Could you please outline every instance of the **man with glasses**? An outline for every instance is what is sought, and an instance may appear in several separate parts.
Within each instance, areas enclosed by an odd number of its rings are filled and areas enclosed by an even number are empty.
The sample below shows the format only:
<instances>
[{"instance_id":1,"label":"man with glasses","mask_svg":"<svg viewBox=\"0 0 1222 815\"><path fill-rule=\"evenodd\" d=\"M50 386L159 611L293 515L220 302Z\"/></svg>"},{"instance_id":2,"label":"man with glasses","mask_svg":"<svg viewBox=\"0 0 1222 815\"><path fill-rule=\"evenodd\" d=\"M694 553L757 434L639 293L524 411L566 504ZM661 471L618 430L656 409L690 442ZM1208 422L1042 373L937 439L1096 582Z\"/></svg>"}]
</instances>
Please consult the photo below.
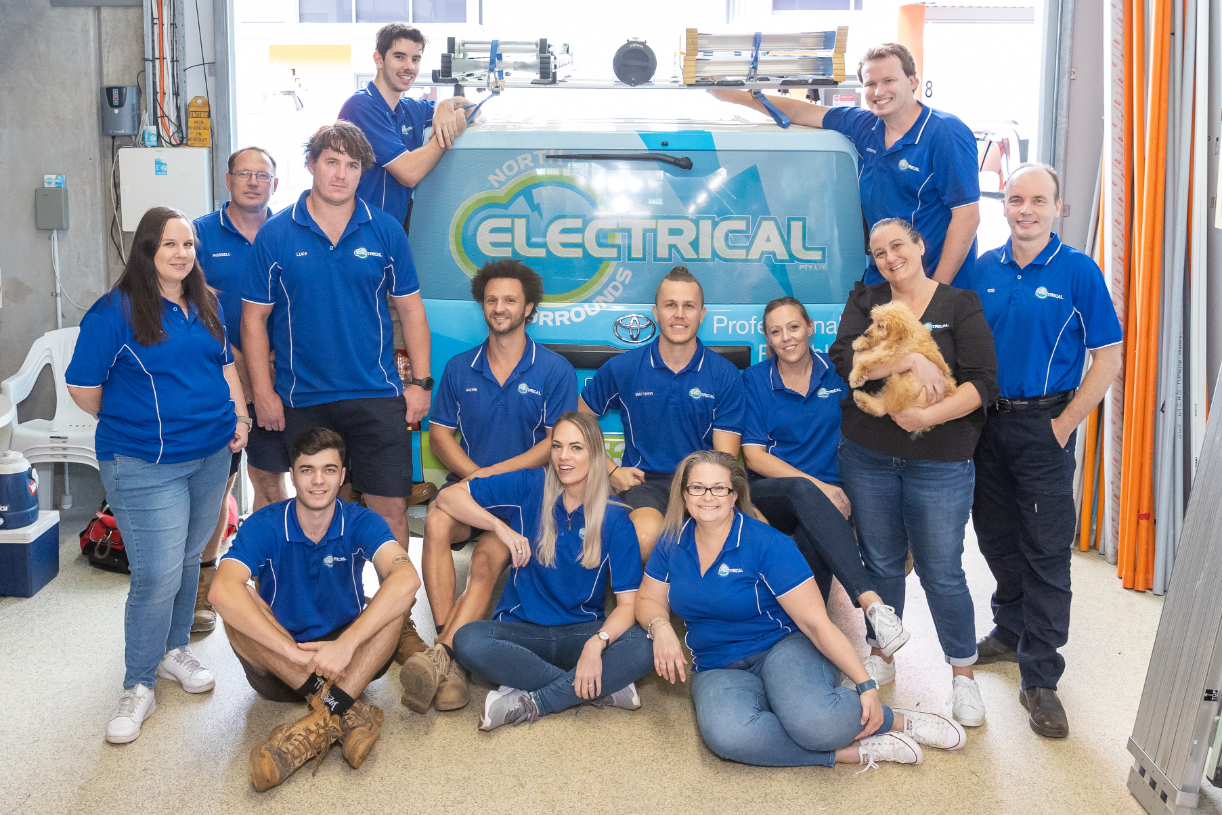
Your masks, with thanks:
<instances>
[{"instance_id":1,"label":"man with glasses","mask_svg":"<svg viewBox=\"0 0 1222 815\"><path fill-rule=\"evenodd\" d=\"M196 220L194 224L199 243L197 258L209 285L215 288L225 316L225 328L247 404L247 415L253 419L246 451L249 475L254 491L253 510L287 499L283 476L290 468L282 432L263 429L257 422L250 376L242 350L240 332L242 308L241 293L245 280L256 234L272 214L268 203L278 184L275 161L265 149L251 146L237 150L229 158L225 184L231 198L217 211ZM213 631L216 623L216 614L206 597L216 571L216 558L228 520L228 496L235 483L241 460L241 452L233 455L226 497L222 502L217 528L202 555L199 586L192 633Z\"/></svg>"}]
</instances>

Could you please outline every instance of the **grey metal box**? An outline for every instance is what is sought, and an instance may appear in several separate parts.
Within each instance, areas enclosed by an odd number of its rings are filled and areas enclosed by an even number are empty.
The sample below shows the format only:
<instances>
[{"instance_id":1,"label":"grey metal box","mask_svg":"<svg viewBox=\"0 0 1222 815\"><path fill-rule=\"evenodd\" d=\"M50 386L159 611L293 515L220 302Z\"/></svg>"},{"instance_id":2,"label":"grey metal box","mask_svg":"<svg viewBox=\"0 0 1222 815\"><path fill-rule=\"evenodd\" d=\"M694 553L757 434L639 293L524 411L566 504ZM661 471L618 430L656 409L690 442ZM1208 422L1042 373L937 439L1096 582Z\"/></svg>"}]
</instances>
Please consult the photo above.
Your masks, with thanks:
<instances>
[{"instance_id":1,"label":"grey metal box","mask_svg":"<svg viewBox=\"0 0 1222 815\"><path fill-rule=\"evenodd\" d=\"M69 228L69 214L68 191L66 187L44 187L35 189L35 209L36 229L63 230Z\"/></svg>"},{"instance_id":2,"label":"grey metal box","mask_svg":"<svg viewBox=\"0 0 1222 815\"><path fill-rule=\"evenodd\" d=\"M108 86L102 88L100 112L102 136L133 136L138 134L140 117L139 102L140 91L138 86Z\"/></svg>"}]
</instances>

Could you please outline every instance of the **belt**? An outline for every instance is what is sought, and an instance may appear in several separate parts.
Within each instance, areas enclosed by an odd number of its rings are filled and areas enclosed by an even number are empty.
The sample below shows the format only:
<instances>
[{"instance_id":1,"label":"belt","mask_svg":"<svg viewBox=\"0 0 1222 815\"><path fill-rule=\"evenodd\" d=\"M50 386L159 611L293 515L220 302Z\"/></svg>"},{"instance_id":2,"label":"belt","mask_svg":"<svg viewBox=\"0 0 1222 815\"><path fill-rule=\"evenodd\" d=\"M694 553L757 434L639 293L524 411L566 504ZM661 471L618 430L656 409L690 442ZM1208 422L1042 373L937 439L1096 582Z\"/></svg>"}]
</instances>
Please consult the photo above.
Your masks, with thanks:
<instances>
[{"instance_id":1,"label":"belt","mask_svg":"<svg viewBox=\"0 0 1222 815\"><path fill-rule=\"evenodd\" d=\"M1019 411L1044 409L1069 402L1076 393L1075 389L1038 397L1013 399L999 398L995 406L997 411Z\"/></svg>"}]
</instances>

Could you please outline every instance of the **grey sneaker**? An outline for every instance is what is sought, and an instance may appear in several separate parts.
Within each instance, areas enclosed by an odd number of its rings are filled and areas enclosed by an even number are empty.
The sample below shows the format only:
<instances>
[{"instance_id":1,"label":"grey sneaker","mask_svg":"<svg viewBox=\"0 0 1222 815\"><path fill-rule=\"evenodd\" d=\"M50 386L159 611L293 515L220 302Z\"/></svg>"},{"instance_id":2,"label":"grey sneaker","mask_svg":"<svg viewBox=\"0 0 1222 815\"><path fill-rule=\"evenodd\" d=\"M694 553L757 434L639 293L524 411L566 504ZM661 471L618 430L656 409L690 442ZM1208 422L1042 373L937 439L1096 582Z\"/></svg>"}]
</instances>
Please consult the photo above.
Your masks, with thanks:
<instances>
[{"instance_id":1,"label":"grey sneaker","mask_svg":"<svg viewBox=\"0 0 1222 815\"><path fill-rule=\"evenodd\" d=\"M878 648L882 651L884 656L890 657L904 645L910 638L910 632L906 631L900 618L895 612L893 607L885 605L880 602L874 602L865 611L865 615L873 630Z\"/></svg>"},{"instance_id":2,"label":"grey sneaker","mask_svg":"<svg viewBox=\"0 0 1222 815\"><path fill-rule=\"evenodd\" d=\"M638 710L641 706L640 698L634 683L631 683L625 687L611 694L596 699L591 703L596 707L611 707L629 710Z\"/></svg>"},{"instance_id":3,"label":"grey sneaker","mask_svg":"<svg viewBox=\"0 0 1222 815\"><path fill-rule=\"evenodd\" d=\"M478 729L488 731L507 724L517 725L534 722L540 717L539 709L530 692L511 688L506 691L492 691L487 694Z\"/></svg>"}]
</instances>

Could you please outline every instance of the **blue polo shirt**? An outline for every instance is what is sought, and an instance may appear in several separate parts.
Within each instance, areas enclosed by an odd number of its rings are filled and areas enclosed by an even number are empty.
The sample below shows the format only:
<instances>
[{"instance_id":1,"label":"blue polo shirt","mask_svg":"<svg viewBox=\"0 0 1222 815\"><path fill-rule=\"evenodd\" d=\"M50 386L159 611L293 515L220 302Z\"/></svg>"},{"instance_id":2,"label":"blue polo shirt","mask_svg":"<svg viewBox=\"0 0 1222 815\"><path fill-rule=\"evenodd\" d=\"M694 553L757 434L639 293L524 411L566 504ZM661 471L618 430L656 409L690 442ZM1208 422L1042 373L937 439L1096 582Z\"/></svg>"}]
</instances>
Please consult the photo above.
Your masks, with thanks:
<instances>
[{"instance_id":1,"label":"blue polo shirt","mask_svg":"<svg viewBox=\"0 0 1222 815\"><path fill-rule=\"evenodd\" d=\"M813 364L808 394L800 394L786 387L773 357L752 366L743 373L746 398L745 427L741 444L764 447L766 451L804 473L827 483L840 484L837 450L840 435L841 400L847 397L849 390L829 362L827 355L812 350Z\"/></svg>"},{"instance_id":2,"label":"blue polo shirt","mask_svg":"<svg viewBox=\"0 0 1222 815\"><path fill-rule=\"evenodd\" d=\"M259 595L270 607L276 619L297 642L316 641L357 618L366 605L361 573L366 561L370 561L383 544L396 541L387 524L377 513L356 504L336 499L333 520L325 536L317 543L310 540L301 529L296 510L296 499L290 499L267 506L250 515L241 526L231 547L221 560L234 560L246 566L252 577L257 577Z\"/></svg>"},{"instance_id":3,"label":"blue polo shirt","mask_svg":"<svg viewBox=\"0 0 1222 815\"><path fill-rule=\"evenodd\" d=\"M431 124L436 101L407 98L400 98L394 110L389 107L374 82L370 82L347 99L340 110L338 118L352 123L360 128L372 146L376 164L364 173L358 187L358 197L390 214L401 224L406 218L409 202L414 188L403 186L385 167L402 154L423 147L425 129Z\"/></svg>"},{"instance_id":4,"label":"blue polo shirt","mask_svg":"<svg viewBox=\"0 0 1222 815\"><path fill-rule=\"evenodd\" d=\"M304 407L347 399L401 396L402 384L393 359L393 334L387 295L402 297L420 292L416 272L402 226L385 213L357 199L354 212L335 246L310 216L306 202L310 190L303 192L296 203L270 218L256 236L252 261L242 296L248 302L273 306L272 346L277 361L275 390L287 406Z\"/></svg>"},{"instance_id":5,"label":"blue polo shirt","mask_svg":"<svg viewBox=\"0 0 1222 815\"><path fill-rule=\"evenodd\" d=\"M217 290L217 296L225 312L227 334L232 347L241 351L240 337L242 292L248 274L253 245L234 225L227 212L228 201L219 210L196 219L194 225L199 245L196 252L198 261L210 286ZM270 218L273 212L268 208L266 215ZM269 335L271 328L271 319L269 318Z\"/></svg>"},{"instance_id":6,"label":"blue polo shirt","mask_svg":"<svg viewBox=\"0 0 1222 815\"><path fill-rule=\"evenodd\" d=\"M1013 258L1010 239L1002 247L983 253L972 272L971 286L979 296L993 334L999 366L998 381L1001 398L1031 398L1078 388L1081 381L1087 348L1093 350L1122 342L1122 330L1101 270L1090 257L1064 244L1054 232L1049 243L1026 267L1020 268Z\"/></svg>"},{"instance_id":7,"label":"blue polo shirt","mask_svg":"<svg viewBox=\"0 0 1222 815\"><path fill-rule=\"evenodd\" d=\"M953 209L978 202L980 197L976 139L971 130L954 115L922 105L922 112L909 131L889 148L885 146L885 123L867 109L855 107L834 107L824 113L823 128L839 131L853 142L860 158L859 173L860 196L864 215L869 227L886 218L897 217L913 223L925 242L924 266L929 277L936 272ZM954 285L963 288L969 286L970 272L977 257L977 244L974 240L955 278ZM880 283L884 280L871 258L863 281L868 284Z\"/></svg>"},{"instance_id":8,"label":"blue polo shirt","mask_svg":"<svg viewBox=\"0 0 1222 815\"><path fill-rule=\"evenodd\" d=\"M784 637L800 630L776 599L814 577L792 538L736 510L734 523L719 555L702 576L695 538L695 523L688 518L677 542L659 541L645 567L645 574L667 585L670 608L687 624L686 643L693 653L693 668L698 671L718 669L749 656L766 651Z\"/></svg>"},{"instance_id":9,"label":"blue polo shirt","mask_svg":"<svg viewBox=\"0 0 1222 815\"><path fill-rule=\"evenodd\" d=\"M217 306L222 325L222 339L213 336L192 307L189 313L163 298L165 340L148 348L137 341L127 318L130 308L122 292L113 289L98 299L83 317L72 358L65 375L67 385L79 387L102 387L102 406L95 435L97 460L113 460L116 454L156 463L180 463L208 457L230 443L236 424L236 412L222 368L234 362L224 331L223 307Z\"/></svg>"},{"instance_id":10,"label":"blue polo shirt","mask_svg":"<svg viewBox=\"0 0 1222 815\"><path fill-rule=\"evenodd\" d=\"M745 408L741 375L734 365L696 340L696 350L688 364L678 373L672 372L661 358L658 338L649 345L617 355L600 367L582 392L581 398L591 410L600 415L613 408L620 409L626 442L621 463L652 473L671 474L686 455L701 449L712 449L713 430L742 434Z\"/></svg>"},{"instance_id":11,"label":"blue polo shirt","mask_svg":"<svg viewBox=\"0 0 1222 815\"><path fill-rule=\"evenodd\" d=\"M571 513L565 512L562 495L551 509L558 529L553 566L540 565L533 548L531 560L522 568L511 568L493 618L499 620L515 620L543 626L554 626L605 620L606 585L608 578L615 593L637 591L642 578L641 554L635 529L628 517L629 509L613 497L607 500L601 531L601 558L596 568L588 569L581 565L585 528L584 508L580 506ZM530 469L474 479L468 482L470 493L477 503L527 538L533 547L538 542L546 469Z\"/></svg>"},{"instance_id":12,"label":"blue polo shirt","mask_svg":"<svg viewBox=\"0 0 1222 815\"><path fill-rule=\"evenodd\" d=\"M431 425L460 431L462 451L479 467L488 467L521 454L546 438L547 432L562 413L577 410L576 373L571 364L557 353L536 344L528 335L523 356L502 386L494 376L487 360L487 341L450 359L445 366L433 403L430 419Z\"/></svg>"}]
</instances>

